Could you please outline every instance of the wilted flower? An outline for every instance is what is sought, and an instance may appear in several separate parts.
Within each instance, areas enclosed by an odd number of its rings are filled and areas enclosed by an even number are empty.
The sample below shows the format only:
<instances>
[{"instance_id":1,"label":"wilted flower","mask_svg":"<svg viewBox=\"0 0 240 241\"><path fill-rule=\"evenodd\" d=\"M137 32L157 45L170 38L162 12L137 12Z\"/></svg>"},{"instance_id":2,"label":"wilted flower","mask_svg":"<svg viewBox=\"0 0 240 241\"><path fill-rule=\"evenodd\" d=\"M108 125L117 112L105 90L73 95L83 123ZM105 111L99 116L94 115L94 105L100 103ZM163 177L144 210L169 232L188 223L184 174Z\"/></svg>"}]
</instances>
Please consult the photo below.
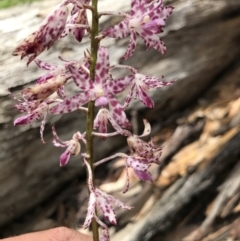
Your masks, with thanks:
<instances>
[{"instance_id":1,"label":"wilted flower","mask_svg":"<svg viewBox=\"0 0 240 241\"><path fill-rule=\"evenodd\" d=\"M53 137L54 135L53 143L55 146L60 147L66 148L66 150L61 154L60 159L60 166L65 166L68 162L70 158L71 155L75 156L79 154L81 150L81 146L79 142L79 140L82 140L85 144L86 142L86 141L84 137L85 136L83 133L83 136L80 132L74 133L72 139L68 141L63 141L59 138L57 134L54 125L52 128Z\"/></svg>"},{"instance_id":2,"label":"wilted flower","mask_svg":"<svg viewBox=\"0 0 240 241\"><path fill-rule=\"evenodd\" d=\"M133 53L136 47L137 33L141 36L149 50L151 46L163 54L166 52L166 48L164 42L156 35L163 32L163 26L165 26L165 22L168 17L172 12L173 8L171 6L165 7L163 5L163 1L161 0L155 1L157 2L152 1L132 0L131 3L131 14L122 13L118 13L126 18L118 24L108 28L102 33L105 36L116 38L125 38L130 32L130 42L126 52L122 58L125 59L129 58Z\"/></svg>"},{"instance_id":3,"label":"wilted flower","mask_svg":"<svg viewBox=\"0 0 240 241\"><path fill-rule=\"evenodd\" d=\"M68 13L67 3L63 1L63 3L56 7L46 18L38 30L34 32L21 42L18 47L17 47L13 53L14 56L19 55L21 55L21 59L22 59L27 56L29 57L27 64L27 65L31 63L36 57L46 49L49 49L58 39L61 35L65 27L67 19Z\"/></svg>"}]
</instances>

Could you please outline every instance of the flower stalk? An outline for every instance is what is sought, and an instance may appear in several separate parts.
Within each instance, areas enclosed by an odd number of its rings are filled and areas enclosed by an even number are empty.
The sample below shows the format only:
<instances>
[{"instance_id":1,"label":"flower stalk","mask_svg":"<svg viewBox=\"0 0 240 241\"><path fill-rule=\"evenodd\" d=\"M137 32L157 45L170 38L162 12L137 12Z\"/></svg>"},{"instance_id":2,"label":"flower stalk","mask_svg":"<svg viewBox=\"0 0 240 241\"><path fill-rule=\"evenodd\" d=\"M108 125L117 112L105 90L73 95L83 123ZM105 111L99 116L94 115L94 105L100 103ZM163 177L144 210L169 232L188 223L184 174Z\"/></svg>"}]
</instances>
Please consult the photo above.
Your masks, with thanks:
<instances>
[{"instance_id":1,"label":"flower stalk","mask_svg":"<svg viewBox=\"0 0 240 241\"><path fill-rule=\"evenodd\" d=\"M93 0L92 2L92 6L91 10L92 14L92 25L91 34L91 43L90 64L90 78L94 82L95 77L95 73L97 58L99 43L99 41L95 38L98 36L99 28L98 7L98 0ZM93 131L94 118L95 110L95 101L90 101L88 104L88 110L86 118L86 150L87 158L86 158L92 170L93 186L94 184L94 168L93 163L94 143L93 145L94 137L92 133ZM99 239L98 225L96 220L94 217L91 224L92 228L93 238L94 241L98 241Z\"/></svg>"}]
</instances>

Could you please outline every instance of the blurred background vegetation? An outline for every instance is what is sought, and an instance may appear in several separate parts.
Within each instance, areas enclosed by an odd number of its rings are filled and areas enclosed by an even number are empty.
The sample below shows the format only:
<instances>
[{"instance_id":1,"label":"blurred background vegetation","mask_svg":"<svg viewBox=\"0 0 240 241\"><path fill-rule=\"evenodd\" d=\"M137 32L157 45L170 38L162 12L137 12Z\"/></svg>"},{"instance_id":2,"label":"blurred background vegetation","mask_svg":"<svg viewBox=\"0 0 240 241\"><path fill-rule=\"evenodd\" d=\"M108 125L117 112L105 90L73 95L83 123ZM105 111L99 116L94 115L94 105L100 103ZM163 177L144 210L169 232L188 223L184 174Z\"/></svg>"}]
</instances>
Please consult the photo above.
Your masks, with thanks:
<instances>
[{"instance_id":1,"label":"blurred background vegetation","mask_svg":"<svg viewBox=\"0 0 240 241\"><path fill-rule=\"evenodd\" d=\"M38 0L0 0L0 9L7 8L12 6L19 5L25 3L30 3L36 1L40 1Z\"/></svg>"}]
</instances>

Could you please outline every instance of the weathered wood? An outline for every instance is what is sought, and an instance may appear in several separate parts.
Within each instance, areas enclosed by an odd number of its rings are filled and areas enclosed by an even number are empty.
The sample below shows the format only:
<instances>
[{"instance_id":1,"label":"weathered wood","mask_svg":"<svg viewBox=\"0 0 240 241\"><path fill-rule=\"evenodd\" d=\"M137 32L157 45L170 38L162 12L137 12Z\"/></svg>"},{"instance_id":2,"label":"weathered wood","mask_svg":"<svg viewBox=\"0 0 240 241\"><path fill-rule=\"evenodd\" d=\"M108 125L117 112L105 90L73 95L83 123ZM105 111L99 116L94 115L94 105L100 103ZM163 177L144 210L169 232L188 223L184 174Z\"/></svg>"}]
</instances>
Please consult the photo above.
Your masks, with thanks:
<instances>
[{"instance_id":1,"label":"weathered wood","mask_svg":"<svg viewBox=\"0 0 240 241\"><path fill-rule=\"evenodd\" d=\"M238 147L240 139L240 133L237 133L225 146L221 153L215 157L207 167L200 171L192 175L183 177L176 182L163 196L155 205L149 214L142 220L135 224L132 228L131 235L122 236L123 239L127 241L137 241L150 240L156 235L167 230L169 228L175 223L178 215L184 208L186 209L191 200L195 197L200 195L204 195L205 191L215 182L218 176L222 172L227 168L237 162L240 151Z\"/></svg>"}]
</instances>

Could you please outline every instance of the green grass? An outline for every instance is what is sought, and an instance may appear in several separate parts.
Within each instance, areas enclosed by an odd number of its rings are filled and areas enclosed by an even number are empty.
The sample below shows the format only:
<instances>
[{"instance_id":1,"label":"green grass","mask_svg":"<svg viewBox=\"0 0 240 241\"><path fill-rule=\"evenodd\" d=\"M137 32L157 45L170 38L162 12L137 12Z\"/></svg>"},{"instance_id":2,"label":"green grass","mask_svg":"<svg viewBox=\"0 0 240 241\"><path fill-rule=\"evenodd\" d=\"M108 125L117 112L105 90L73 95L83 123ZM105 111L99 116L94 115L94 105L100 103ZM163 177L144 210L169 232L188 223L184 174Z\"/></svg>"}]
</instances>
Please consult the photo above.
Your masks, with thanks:
<instances>
[{"instance_id":1,"label":"green grass","mask_svg":"<svg viewBox=\"0 0 240 241\"><path fill-rule=\"evenodd\" d=\"M40 1L38 0L0 0L0 9L7 8L18 5L25 3L30 3L34 1Z\"/></svg>"}]
</instances>

